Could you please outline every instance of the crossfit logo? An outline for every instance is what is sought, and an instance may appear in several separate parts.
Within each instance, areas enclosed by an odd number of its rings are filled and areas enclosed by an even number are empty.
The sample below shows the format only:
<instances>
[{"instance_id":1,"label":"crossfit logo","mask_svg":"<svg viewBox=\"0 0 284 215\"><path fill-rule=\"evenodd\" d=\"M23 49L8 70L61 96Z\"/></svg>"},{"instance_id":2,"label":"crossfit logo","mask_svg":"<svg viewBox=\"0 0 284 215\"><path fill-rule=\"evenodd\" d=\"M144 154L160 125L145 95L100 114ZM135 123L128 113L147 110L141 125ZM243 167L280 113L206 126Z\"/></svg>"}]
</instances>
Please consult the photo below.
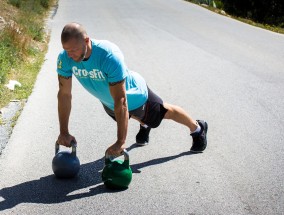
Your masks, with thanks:
<instances>
[{"instance_id":1,"label":"crossfit logo","mask_svg":"<svg viewBox=\"0 0 284 215\"><path fill-rule=\"evenodd\" d=\"M73 67L72 68L73 74L77 77L83 78L87 78L88 77L94 80L99 81L104 81L105 79L105 77L104 77L102 72L99 70L94 69L90 71L88 71L85 69L79 69L75 66Z\"/></svg>"},{"instance_id":2,"label":"crossfit logo","mask_svg":"<svg viewBox=\"0 0 284 215\"><path fill-rule=\"evenodd\" d=\"M60 60L58 60L57 67L58 69L62 69L62 61Z\"/></svg>"}]
</instances>

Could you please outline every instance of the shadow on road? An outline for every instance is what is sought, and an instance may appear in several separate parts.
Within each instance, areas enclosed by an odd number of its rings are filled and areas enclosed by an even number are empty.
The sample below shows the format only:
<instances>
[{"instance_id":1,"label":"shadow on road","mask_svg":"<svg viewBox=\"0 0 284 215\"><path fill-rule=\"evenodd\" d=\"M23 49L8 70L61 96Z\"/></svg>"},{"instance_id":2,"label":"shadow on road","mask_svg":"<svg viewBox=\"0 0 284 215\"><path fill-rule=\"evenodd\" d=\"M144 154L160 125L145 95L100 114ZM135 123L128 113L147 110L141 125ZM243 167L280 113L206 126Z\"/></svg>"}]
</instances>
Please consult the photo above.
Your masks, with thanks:
<instances>
[{"instance_id":1,"label":"shadow on road","mask_svg":"<svg viewBox=\"0 0 284 215\"><path fill-rule=\"evenodd\" d=\"M0 211L12 208L21 203L32 203L51 204L64 202L96 195L104 193L117 192L112 190L106 189L101 179L101 171L104 166L104 157L95 161L81 165L78 177L66 180L59 180L54 175L50 175L43 177L38 180L34 180L22 183L11 187L3 188L0 192ZM184 152L177 155L155 159L142 163L131 165L133 173L141 173L140 169L154 165L156 165L170 161L183 156L191 155L191 152ZM126 150L130 151L137 146L134 144Z\"/></svg>"}]
</instances>

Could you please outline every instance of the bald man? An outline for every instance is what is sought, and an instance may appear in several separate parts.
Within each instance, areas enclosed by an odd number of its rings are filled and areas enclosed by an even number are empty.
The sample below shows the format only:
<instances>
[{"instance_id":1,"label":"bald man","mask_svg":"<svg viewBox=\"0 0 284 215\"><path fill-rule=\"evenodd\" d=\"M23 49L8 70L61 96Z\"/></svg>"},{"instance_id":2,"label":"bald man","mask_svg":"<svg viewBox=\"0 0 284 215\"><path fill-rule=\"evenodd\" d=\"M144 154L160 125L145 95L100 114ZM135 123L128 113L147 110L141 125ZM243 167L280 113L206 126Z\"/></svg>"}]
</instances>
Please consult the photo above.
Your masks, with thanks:
<instances>
[{"instance_id":1,"label":"bald man","mask_svg":"<svg viewBox=\"0 0 284 215\"><path fill-rule=\"evenodd\" d=\"M117 138L116 142L110 145L106 152L110 155L119 156L124 148L127 136L128 125L128 121L131 117L140 123L140 129L136 137L136 143L143 146L149 144L149 135L151 128L157 128L163 119L170 119L184 125L188 128L193 140L191 148L191 152L202 152L207 147L207 140L206 136L208 128L207 123L203 120L195 120L188 115L181 107L166 103L148 87L143 77L137 73L129 70L125 64L123 55L119 48L114 44L105 40L90 39L82 25L75 23L69 23L63 29L61 36L61 42L64 50L59 54L57 64L57 70L59 83L58 102L58 108L60 129L60 133L58 137L58 143L65 146L70 147L71 140L76 142L76 138L69 133L68 125L71 108L71 100L72 76L75 76L80 83L87 91L100 100L107 114L115 120L117 124Z\"/></svg>"}]
</instances>

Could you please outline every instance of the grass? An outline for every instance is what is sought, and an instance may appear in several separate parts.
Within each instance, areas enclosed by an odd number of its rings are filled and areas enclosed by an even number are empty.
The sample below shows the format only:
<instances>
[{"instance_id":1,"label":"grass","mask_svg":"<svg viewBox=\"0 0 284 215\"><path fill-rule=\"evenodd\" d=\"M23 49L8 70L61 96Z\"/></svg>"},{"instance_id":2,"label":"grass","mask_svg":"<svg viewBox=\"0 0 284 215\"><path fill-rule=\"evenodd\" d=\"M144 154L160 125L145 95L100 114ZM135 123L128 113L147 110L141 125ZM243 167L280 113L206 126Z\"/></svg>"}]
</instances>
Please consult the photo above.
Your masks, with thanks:
<instances>
[{"instance_id":1,"label":"grass","mask_svg":"<svg viewBox=\"0 0 284 215\"><path fill-rule=\"evenodd\" d=\"M8 119L4 120L2 117L2 115L0 115L0 126L7 125L9 126L7 127L13 128L16 124L17 120L19 117L24 106L25 102L25 100L23 100L18 104L20 105L15 114L12 115L14 116L10 119Z\"/></svg>"},{"instance_id":2,"label":"grass","mask_svg":"<svg viewBox=\"0 0 284 215\"><path fill-rule=\"evenodd\" d=\"M13 128L14 128L20 115L24 105L24 103L21 103L21 107L16 113L13 117L10 123L12 124L10 125L12 129Z\"/></svg>"},{"instance_id":3,"label":"grass","mask_svg":"<svg viewBox=\"0 0 284 215\"><path fill-rule=\"evenodd\" d=\"M261 28L278 33L283 34L284 34L284 28L283 28L276 26L269 25L267 24L257 23L249 19L244 18L240 17L238 17L226 14L226 15L223 14L222 12L223 6L221 2L217 0L215 1L216 5L216 8L211 5L209 5L206 7L205 8L219 14L230 17L232 18L240 21L251 25L257 27ZM184 0L195 4L199 4L200 0Z\"/></svg>"},{"instance_id":4,"label":"grass","mask_svg":"<svg viewBox=\"0 0 284 215\"><path fill-rule=\"evenodd\" d=\"M18 0L0 0L0 13L6 22L5 27L0 32L0 108L6 106L10 100L18 100L27 99L31 93L38 73L44 60L44 56L46 52L47 48L48 35L47 35L44 27L46 18L51 5L55 4L57 0L24 0L26 1ZM10 80L18 80L22 85L22 87L17 87L13 92L4 86Z\"/></svg>"},{"instance_id":5,"label":"grass","mask_svg":"<svg viewBox=\"0 0 284 215\"><path fill-rule=\"evenodd\" d=\"M284 34L284 28L279 27L266 24L257 23L249 19L247 19L239 17L232 17L242 22L252 25L256 27L262 28L270 31L282 34Z\"/></svg>"}]
</instances>

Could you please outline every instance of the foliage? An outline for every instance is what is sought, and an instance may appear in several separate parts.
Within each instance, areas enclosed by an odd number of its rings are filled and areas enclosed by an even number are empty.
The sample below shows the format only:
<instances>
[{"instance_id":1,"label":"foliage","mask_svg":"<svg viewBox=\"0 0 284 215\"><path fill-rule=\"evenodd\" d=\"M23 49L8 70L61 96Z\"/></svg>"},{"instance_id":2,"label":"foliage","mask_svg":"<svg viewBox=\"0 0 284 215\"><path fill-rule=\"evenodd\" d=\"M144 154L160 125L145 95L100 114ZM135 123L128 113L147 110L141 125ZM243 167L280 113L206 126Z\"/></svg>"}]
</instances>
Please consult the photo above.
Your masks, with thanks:
<instances>
[{"instance_id":1,"label":"foliage","mask_svg":"<svg viewBox=\"0 0 284 215\"><path fill-rule=\"evenodd\" d=\"M222 9L223 9L223 4L222 0L186 0L192 2L196 4L205 4L211 6L213 6L215 4L217 8Z\"/></svg>"},{"instance_id":2,"label":"foliage","mask_svg":"<svg viewBox=\"0 0 284 215\"><path fill-rule=\"evenodd\" d=\"M46 9L48 9L50 4L49 0L24 0L26 1L20 0L9 0L9 3L14 6L18 8L25 9L23 10L28 9L30 9L34 11L34 8L40 9L38 8L42 7Z\"/></svg>"},{"instance_id":3,"label":"foliage","mask_svg":"<svg viewBox=\"0 0 284 215\"><path fill-rule=\"evenodd\" d=\"M280 0L276 0L266 1L262 0L258 1L254 0L185 0L193 3L200 4L206 4L209 6L208 9L221 14L224 14L222 10L225 10L226 14L227 14L234 18L246 23L275 32L284 34L284 1ZM213 7L216 6L216 8Z\"/></svg>"},{"instance_id":4,"label":"foliage","mask_svg":"<svg viewBox=\"0 0 284 215\"><path fill-rule=\"evenodd\" d=\"M224 8L224 4L223 4L222 0L214 0L215 4L218 9L223 9Z\"/></svg>"},{"instance_id":5,"label":"foliage","mask_svg":"<svg viewBox=\"0 0 284 215\"><path fill-rule=\"evenodd\" d=\"M257 22L264 23L281 27L284 27L284 1L282 0L269 0L271 1L263 0L222 0L224 5L224 9L229 13L233 15L246 18L251 19Z\"/></svg>"},{"instance_id":6,"label":"foliage","mask_svg":"<svg viewBox=\"0 0 284 215\"><path fill-rule=\"evenodd\" d=\"M15 64L21 60L22 60L21 51L24 48L19 46L20 45L25 45L14 42L19 40L19 35L14 31L10 28L6 28L5 31L1 32L0 37L0 42L1 40L0 47L0 84L1 84L5 83L6 79L6 74L8 74L11 69L12 68L13 68Z\"/></svg>"},{"instance_id":7,"label":"foliage","mask_svg":"<svg viewBox=\"0 0 284 215\"><path fill-rule=\"evenodd\" d=\"M11 99L25 99L30 95L38 72L44 60L45 47L47 45L45 40L46 36L44 29L45 24L44 20L50 5L54 5L55 0L0 0L1 7L0 8L1 15L5 21L5 27L0 32L0 108L6 105ZM22 88L17 88L13 91L11 91L3 85L7 84L9 79L13 79L18 81L22 84ZM9 10L9 14L5 12Z\"/></svg>"},{"instance_id":8,"label":"foliage","mask_svg":"<svg viewBox=\"0 0 284 215\"><path fill-rule=\"evenodd\" d=\"M9 0L9 3L18 8L21 14L20 16L16 17L16 22L21 25L22 31L24 31L31 36L33 40L40 41L42 41L44 37L44 30L43 26L42 21L41 19L36 19L36 17L43 15L43 14L49 7L49 0L24 0L26 1L20 0Z\"/></svg>"}]
</instances>

